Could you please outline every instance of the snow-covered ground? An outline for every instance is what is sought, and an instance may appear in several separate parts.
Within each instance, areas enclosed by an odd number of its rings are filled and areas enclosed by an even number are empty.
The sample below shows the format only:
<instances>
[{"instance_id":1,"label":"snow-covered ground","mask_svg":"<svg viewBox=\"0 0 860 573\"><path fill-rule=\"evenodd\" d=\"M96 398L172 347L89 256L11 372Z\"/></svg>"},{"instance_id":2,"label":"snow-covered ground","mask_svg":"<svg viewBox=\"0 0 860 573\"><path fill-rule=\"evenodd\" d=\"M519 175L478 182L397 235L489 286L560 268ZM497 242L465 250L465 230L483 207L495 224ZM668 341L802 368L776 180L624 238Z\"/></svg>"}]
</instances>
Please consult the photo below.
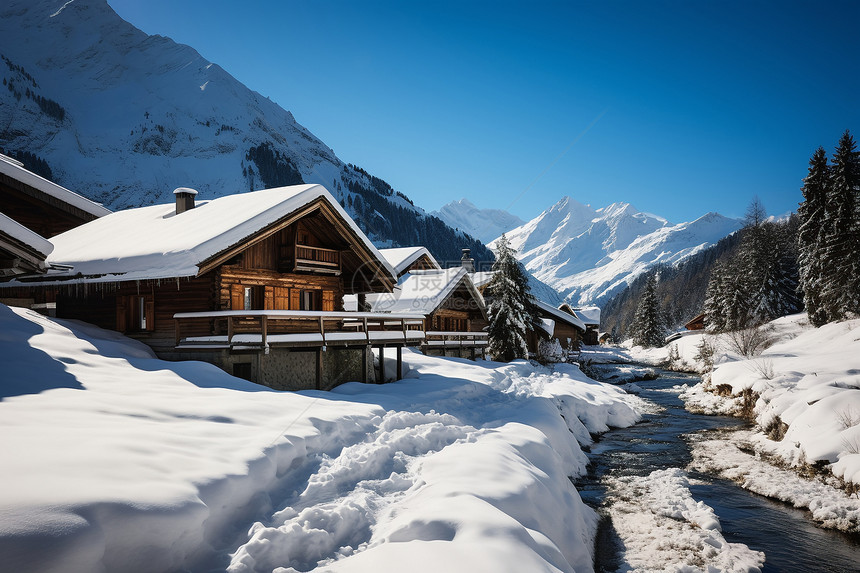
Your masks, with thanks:
<instances>
[{"instance_id":1,"label":"snow-covered ground","mask_svg":"<svg viewBox=\"0 0 860 573\"><path fill-rule=\"evenodd\" d=\"M157 360L145 346L113 333L79 323L53 321L32 312L0 305L0 361L3 365L0 399L0 459L4 460L0 500L0 571L159 571L227 569L234 572L331 570L344 571L590 571L597 514L583 503L567 476L581 475L588 460L580 447L591 442L590 434L636 422L638 398L585 377L576 366L561 365L552 371L521 362L498 364L404 353L408 379L389 385L346 384L331 392L280 393L231 377L213 366L195 362L174 363Z\"/></svg>"}]
</instances>

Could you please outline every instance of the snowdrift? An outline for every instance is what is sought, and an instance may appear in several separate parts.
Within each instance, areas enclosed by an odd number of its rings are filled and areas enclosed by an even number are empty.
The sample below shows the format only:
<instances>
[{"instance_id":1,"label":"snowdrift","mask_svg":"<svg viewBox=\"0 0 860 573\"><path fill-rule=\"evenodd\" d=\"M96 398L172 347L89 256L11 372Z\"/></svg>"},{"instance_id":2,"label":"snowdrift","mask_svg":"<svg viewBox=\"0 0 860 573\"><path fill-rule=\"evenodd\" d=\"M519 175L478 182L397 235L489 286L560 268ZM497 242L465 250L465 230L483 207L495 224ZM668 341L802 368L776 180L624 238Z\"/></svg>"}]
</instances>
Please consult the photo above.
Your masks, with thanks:
<instances>
[{"instance_id":1,"label":"snowdrift","mask_svg":"<svg viewBox=\"0 0 860 573\"><path fill-rule=\"evenodd\" d=\"M0 306L0 358L4 364L0 394L0 452L4 468L0 504L0 571L228 571L402 570L405 562L414 571L590 571L596 514L584 504L568 478L583 473L587 460L580 447L591 442L590 434L637 421L636 398L587 378L573 365L550 371L521 362L502 364L404 354L410 379L383 386L348 383L331 392L279 393L232 377L207 364L192 362L174 363L157 360L146 347L121 335L79 323L50 320L32 312Z\"/></svg>"}]
</instances>

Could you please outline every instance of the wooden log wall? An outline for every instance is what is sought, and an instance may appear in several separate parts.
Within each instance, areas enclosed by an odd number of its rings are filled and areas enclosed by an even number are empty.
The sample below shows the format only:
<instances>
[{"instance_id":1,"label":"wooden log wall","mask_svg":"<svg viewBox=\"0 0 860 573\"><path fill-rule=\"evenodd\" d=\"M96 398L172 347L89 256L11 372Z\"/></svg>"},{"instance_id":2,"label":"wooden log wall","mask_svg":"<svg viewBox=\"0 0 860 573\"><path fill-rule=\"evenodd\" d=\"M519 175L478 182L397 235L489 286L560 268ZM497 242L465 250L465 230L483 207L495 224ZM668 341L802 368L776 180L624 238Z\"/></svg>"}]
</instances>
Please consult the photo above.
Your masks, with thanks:
<instances>
[{"instance_id":1,"label":"wooden log wall","mask_svg":"<svg viewBox=\"0 0 860 573\"><path fill-rule=\"evenodd\" d=\"M342 311L344 290L341 278L337 276L308 274L282 274L271 270L257 269L249 270L236 265L226 265L220 268L218 305L214 308L218 310L234 310L233 293L233 285L264 287L264 302L262 310L268 310L265 306L270 303L273 310L299 310L301 290L309 290L318 292L320 310ZM266 296L266 292L271 292L271 296Z\"/></svg>"}]
</instances>

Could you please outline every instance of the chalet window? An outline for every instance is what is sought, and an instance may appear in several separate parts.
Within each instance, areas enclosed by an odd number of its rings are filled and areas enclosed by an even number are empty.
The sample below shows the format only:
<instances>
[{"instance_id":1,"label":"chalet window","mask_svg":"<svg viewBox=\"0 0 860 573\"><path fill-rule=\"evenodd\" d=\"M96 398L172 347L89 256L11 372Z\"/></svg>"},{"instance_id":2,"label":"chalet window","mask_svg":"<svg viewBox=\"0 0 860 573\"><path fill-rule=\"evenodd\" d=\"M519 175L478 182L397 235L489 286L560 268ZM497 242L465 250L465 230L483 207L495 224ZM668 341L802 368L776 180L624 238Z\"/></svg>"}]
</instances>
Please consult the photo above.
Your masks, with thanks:
<instances>
[{"instance_id":1,"label":"chalet window","mask_svg":"<svg viewBox=\"0 0 860 573\"><path fill-rule=\"evenodd\" d=\"M149 332L155 330L155 322L154 301L152 295L120 295L116 297L116 329L121 332Z\"/></svg>"},{"instance_id":2,"label":"chalet window","mask_svg":"<svg viewBox=\"0 0 860 573\"><path fill-rule=\"evenodd\" d=\"M246 286L239 284L233 284L231 287L231 310L264 310L265 300L264 287L260 286Z\"/></svg>"},{"instance_id":3,"label":"chalet window","mask_svg":"<svg viewBox=\"0 0 860 573\"><path fill-rule=\"evenodd\" d=\"M313 290L302 290L300 297L300 310L319 310L317 300L317 292Z\"/></svg>"}]
</instances>

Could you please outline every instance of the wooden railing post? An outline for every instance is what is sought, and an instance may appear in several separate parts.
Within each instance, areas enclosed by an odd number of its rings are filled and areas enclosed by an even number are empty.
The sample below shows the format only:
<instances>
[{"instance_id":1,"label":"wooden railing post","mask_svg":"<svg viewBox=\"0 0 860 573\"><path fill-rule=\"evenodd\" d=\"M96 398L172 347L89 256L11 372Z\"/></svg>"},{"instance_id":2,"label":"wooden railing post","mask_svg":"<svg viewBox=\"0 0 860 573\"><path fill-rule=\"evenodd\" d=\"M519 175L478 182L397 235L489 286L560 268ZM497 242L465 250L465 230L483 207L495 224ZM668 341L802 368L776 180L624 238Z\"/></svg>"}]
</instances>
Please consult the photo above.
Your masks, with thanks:
<instances>
[{"instance_id":1,"label":"wooden railing post","mask_svg":"<svg viewBox=\"0 0 860 573\"><path fill-rule=\"evenodd\" d=\"M232 339L234 335L233 317L229 316L227 319L227 339L228 345L232 345Z\"/></svg>"},{"instance_id":2,"label":"wooden railing post","mask_svg":"<svg viewBox=\"0 0 860 573\"><path fill-rule=\"evenodd\" d=\"M175 330L175 346L179 346L181 340L180 329L180 323L179 319L174 318Z\"/></svg>"},{"instance_id":3,"label":"wooden railing post","mask_svg":"<svg viewBox=\"0 0 860 573\"><path fill-rule=\"evenodd\" d=\"M267 335L267 327L268 317L265 315L261 315L261 337L262 347L268 354Z\"/></svg>"}]
</instances>

